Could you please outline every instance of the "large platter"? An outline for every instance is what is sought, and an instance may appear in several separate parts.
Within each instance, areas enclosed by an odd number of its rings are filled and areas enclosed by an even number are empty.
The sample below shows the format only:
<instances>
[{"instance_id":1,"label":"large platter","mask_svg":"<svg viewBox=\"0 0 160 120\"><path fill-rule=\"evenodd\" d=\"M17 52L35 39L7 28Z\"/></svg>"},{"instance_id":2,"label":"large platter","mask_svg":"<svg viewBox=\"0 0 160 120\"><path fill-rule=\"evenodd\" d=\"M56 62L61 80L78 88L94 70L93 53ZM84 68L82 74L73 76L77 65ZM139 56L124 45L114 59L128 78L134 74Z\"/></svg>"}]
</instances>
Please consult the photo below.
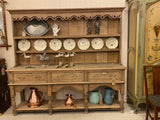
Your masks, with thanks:
<instances>
[{"instance_id":1,"label":"large platter","mask_svg":"<svg viewBox=\"0 0 160 120\"><path fill-rule=\"evenodd\" d=\"M106 47L110 49L114 49L118 47L118 39L113 37L112 38L108 38L106 41Z\"/></svg>"},{"instance_id":2,"label":"large platter","mask_svg":"<svg viewBox=\"0 0 160 120\"><path fill-rule=\"evenodd\" d=\"M91 42L91 46L94 47L92 48L97 50L98 49L102 49L104 45L104 41L100 38L94 38Z\"/></svg>"},{"instance_id":3,"label":"large platter","mask_svg":"<svg viewBox=\"0 0 160 120\"><path fill-rule=\"evenodd\" d=\"M88 39L84 38L80 39L79 38L78 45L79 49L83 50L87 50L90 46L90 41Z\"/></svg>"},{"instance_id":4,"label":"large platter","mask_svg":"<svg viewBox=\"0 0 160 120\"><path fill-rule=\"evenodd\" d=\"M34 46L35 50L40 51L42 51L46 49L47 45L46 41L42 39L39 39L34 42Z\"/></svg>"},{"instance_id":5,"label":"large platter","mask_svg":"<svg viewBox=\"0 0 160 120\"><path fill-rule=\"evenodd\" d=\"M49 29L49 25L47 24L48 23L42 20L38 21L37 20L33 20L28 22L27 22L24 27L24 31L27 35L32 36L41 36L47 33Z\"/></svg>"},{"instance_id":6,"label":"large platter","mask_svg":"<svg viewBox=\"0 0 160 120\"><path fill-rule=\"evenodd\" d=\"M60 50L62 46L62 42L58 39L52 39L49 44L49 46L52 50L56 51Z\"/></svg>"},{"instance_id":7,"label":"large platter","mask_svg":"<svg viewBox=\"0 0 160 120\"><path fill-rule=\"evenodd\" d=\"M66 39L63 43L64 48L67 50L73 50L75 48L76 44L74 40L72 39Z\"/></svg>"},{"instance_id":8,"label":"large platter","mask_svg":"<svg viewBox=\"0 0 160 120\"><path fill-rule=\"evenodd\" d=\"M25 51L29 50L31 45L29 40L21 40L18 42L18 46L19 50L24 51Z\"/></svg>"}]
</instances>

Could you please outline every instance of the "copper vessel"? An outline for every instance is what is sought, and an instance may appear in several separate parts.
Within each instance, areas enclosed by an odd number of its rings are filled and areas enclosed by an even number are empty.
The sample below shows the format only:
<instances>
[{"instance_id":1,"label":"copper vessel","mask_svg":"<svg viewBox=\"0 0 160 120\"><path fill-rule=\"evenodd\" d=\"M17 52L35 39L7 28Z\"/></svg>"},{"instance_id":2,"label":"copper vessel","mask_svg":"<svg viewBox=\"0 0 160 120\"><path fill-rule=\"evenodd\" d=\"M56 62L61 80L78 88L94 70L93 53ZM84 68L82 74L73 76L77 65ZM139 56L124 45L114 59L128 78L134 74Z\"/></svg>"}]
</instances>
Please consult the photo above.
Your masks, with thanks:
<instances>
[{"instance_id":1,"label":"copper vessel","mask_svg":"<svg viewBox=\"0 0 160 120\"><path fill-rule=\"evenodd\" d=\"M74 96L71 95L73 94L66 94L67 98L65 102L65 106L73 106L74 105L73 101L76 100Z\"/></svg>"},{"instance_id":2,"label":"copper vessel","mask_svg":"<svg viewBox=\"0 0 160 120\"><path fill-rule=\"evenodd\" d=\"M38 92L37 88L29 88L31 89L31 93L29 98L28 101L28 107L34 108L38 107L42 104L42 100L44 97L44 93L42 97L40 97L39 90Z\"/></svg>"}]
</instances>

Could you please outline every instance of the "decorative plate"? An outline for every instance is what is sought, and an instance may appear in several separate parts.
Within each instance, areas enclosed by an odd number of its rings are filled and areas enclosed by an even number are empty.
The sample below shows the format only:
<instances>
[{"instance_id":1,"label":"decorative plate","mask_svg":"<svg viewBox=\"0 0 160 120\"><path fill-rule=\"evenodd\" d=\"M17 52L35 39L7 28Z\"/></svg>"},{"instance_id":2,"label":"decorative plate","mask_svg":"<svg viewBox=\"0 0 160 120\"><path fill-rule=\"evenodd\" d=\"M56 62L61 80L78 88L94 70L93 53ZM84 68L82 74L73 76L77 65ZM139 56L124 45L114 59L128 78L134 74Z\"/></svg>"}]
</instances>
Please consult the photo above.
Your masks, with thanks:
<instances>
[{"instance_id":1,"label":"decorative plate","mask_svg":"<svg viewBox=\"0 0 160 120\"><path fill-rule=\"evenodd\" d=\"M42 20L38 21L34 19L34 20L27 22L24 27L24 31L27 35L32 36L41 36L47 33L49 29L49 27L48 23Z\"/></svg>"},{"instance_id":2,"label":"decorative plate","mask_svg":"<svg viewBox=\"0 0 160 120\"><path fill-rule=\"evenodd\" d=\"M62 45L62 42L58 39L52 39L49 44L49 46L52 50L56 51L61 49Z\"/></svg>"},{"instance_id":3,"label":"decorative plate","mask_svg":"<svg viewBox=\"0 0 160 120\"><path fill-rule=\"evenodd\" d=\"M29 50L31 45L29 40L21 40L18 42L18 46L19 50L24 51L25 51Z\"/></svg>"},{"instance_id":4,"label":"decorative plate","mask_svg":"<svg viewBox=\"0 0 160 120\"><path fill-rule=\"evenodd\" d=\"M46 49L47 45L46 41L42 39L39 39L35 41L34 44L34 48L38 51L42 51Z\"/></svg>"},{"instance_id":5,"label":"decorative plate","mask_svg":"<svg viewBox=\"0 0 160 120\"><path fill-rule=\"evenodd\" d=\"M87 50L90 46L90 41L88 39L84 38L80 39L79 38L78 45L79 49L83 50Z\"/></svg>"},{"instance_id":6,"label":"decorative plate","mask_svg":"<svg viewBox=\"0 0 160 120\"><path fill-rule=\"evenodd\" d=\"M106 47L110 49L114 49L118 47L118 39L113 37L112 38L108 38L106 41Z\"/></svg>"},{"instance_id":7,"label":"decorative plate","mask_svg":"<svg viewBox=\"0 0 160 120\"><path fill-rule=\"evenodd\" d=\"M100 38L94 38L91 43L91 46L95 49L99 49L103 48L104 44L104 41Z\"/></svg>"},{"instance_id":8,"label":"decorative plate","mask_svg":"<svg viewBox=\"0 0 160 120\"><path fill-rule=\"evenodd\" d=\"M75 48L76 44L74 40L72 39L66 39L63 43L64 48L67 50L73 50Z\"/></svg>"}]
</instances>

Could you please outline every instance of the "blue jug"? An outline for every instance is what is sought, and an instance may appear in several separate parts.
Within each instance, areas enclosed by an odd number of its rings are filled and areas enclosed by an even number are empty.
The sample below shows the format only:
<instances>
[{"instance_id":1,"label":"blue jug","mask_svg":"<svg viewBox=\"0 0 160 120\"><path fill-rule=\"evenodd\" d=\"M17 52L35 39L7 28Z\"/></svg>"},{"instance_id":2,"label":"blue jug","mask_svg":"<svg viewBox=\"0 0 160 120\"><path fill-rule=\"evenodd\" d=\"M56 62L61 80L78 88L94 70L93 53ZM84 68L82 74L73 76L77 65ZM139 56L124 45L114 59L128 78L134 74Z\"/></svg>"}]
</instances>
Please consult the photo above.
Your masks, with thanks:
<instances>
[{"instance_id":1,"label":"blue jug","mask_svg":"<svg viewBox=\"0 0 160 120\"><path fill-rule=\"evenodd\" d=\"M91 91L89 97L89 102L92 104L98 104L100 99L102 99L102 96L100 92L96 91Z\"/></svg>"},{"instance_id":2,"label":"blue jug","mask_svg":"<svg viewBox=\"0 0 160 120\"><path fill-rule=\"evenodd\" d=\"M105 88L105 92L104 103L107 105L112 105L114 99L115 91L111 88Z\"/></svg>"}]
</instances>

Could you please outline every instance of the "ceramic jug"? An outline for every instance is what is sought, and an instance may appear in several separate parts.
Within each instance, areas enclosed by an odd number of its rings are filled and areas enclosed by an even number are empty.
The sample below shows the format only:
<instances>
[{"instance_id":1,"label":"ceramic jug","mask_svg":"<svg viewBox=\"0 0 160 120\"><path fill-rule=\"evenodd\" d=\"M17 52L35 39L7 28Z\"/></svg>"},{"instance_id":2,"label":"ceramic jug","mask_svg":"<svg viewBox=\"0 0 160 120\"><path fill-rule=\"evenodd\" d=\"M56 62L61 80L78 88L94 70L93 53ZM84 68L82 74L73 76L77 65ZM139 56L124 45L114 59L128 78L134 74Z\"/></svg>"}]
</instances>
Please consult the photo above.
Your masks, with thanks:
<instances>
[{"instance_id":1,"label":"ceramic jug","mask_svg":"<svg viewBox=\"0 0 160 120\"><path fill-rule=\"evenodd\" d=\"M73 101L77 100L76 99L73 95L72 97L72 94L66 94L67 98L65 104L65 106L73 106L74 105Z\"/></svg>"},{"instance_id":2,"label":"ceramic jug","mask_svg":"<svg viewBox=\"0 0 160 120\"><path fill-rule=\"evenodd\" d=\"M102 98L102 96L100 92L96 91L91 91L89 97L89 102L92 104L98 104L99 102Z\"/></svg>"},{"instance_id":3,"label":"ceramic jug","mask_svg":"<svg viewBox=\"0 0 160 120\"><path fill-rule=\"evenodd\" d=\"M112 105L114 99L115 91L111 88L105 88L105 92L104 103L107 105Z\"/></svg>"},{"instance_id":4,"label":"ceramic jug","mask_svg":"<svg viewBox=\"0 0 160 120\"><path fill-rule=\"evenodd\" d=\"M37 88L29 88L31 89L31 93L29 98L28 101L28 107L34 108L38 107L42 104L42 100L44 97L44 93L42 97L40 97L39 90L38 92Z\"/></svg>"}]
</instances>

